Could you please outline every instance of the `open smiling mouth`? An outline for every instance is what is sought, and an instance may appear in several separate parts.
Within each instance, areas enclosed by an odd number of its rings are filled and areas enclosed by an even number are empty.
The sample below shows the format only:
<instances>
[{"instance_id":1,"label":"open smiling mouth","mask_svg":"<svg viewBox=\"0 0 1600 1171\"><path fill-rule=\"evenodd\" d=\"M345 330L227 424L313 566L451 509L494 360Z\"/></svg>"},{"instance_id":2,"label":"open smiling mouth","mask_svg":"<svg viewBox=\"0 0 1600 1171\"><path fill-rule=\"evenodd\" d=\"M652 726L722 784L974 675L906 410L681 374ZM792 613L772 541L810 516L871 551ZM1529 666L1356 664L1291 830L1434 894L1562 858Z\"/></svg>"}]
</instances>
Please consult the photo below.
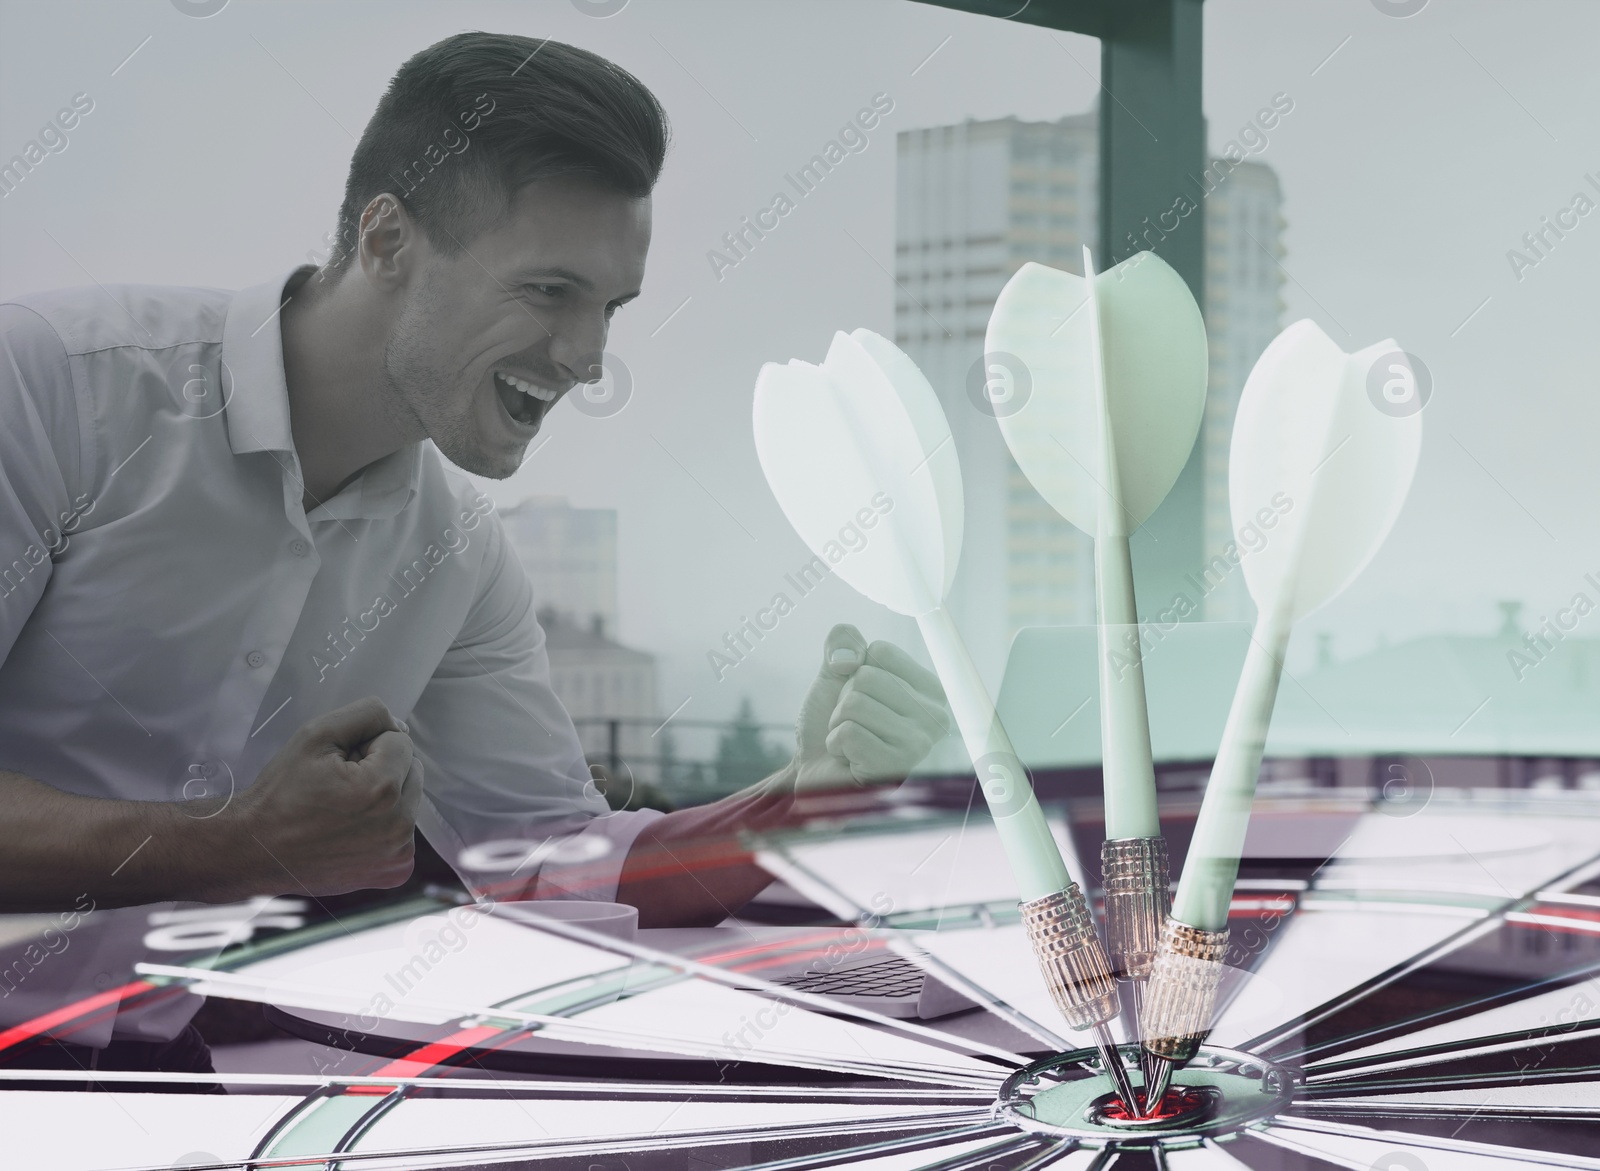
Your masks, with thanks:
<instances>
[{"instance_id":1,"label":"open smiling mouth","mask_svg":"<svg viewBox=\"0 0 1600 1171\"><path fill-rule=\"evenodd\" d=\"M560 394L557 390L522 379L503 371L496 371L493 380L494 388L500 401L513 420L525 426L536 427L541 420L544 413Z\"/></svg>"}]
</instances>

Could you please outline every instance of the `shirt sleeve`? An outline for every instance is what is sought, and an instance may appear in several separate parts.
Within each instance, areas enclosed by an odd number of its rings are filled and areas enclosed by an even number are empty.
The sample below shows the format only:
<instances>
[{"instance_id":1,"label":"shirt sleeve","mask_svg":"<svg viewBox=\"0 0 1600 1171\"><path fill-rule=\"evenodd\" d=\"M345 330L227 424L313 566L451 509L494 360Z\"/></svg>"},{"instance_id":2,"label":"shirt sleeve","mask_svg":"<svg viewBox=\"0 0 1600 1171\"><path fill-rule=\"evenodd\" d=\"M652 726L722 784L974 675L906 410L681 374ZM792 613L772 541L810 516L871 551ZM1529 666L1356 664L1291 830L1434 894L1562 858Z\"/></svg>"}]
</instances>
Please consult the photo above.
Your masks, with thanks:
<instances>
[{"instance_id":1,"label":"shirt sleeve","mask_svg":"<svg viewBox=\"0 0 1600 1171\"><path fill-rule=\"evenodd\" d=\"M65 552L91 501L72 495L83 465L76 397L68 357L60 337L45 319L21 304L0 304L0 663L5 660L50 579L54 558Z\"/></svg>"},{"instance_id":2,"label":"shirt sleeve","mask_svg":"<svg viewBox=\"0 0 1600 1171\"><path fill-rule=\"evenodd\" d=\"M476 597L461 628L406 720L424 767L425 806L418 825L474 891L506 897L533 896L614 901L623 862L638 832L662 814L654 811L612 812L592 781L574 725L551 688L544 632L536 620L532 587L519 560L512 553L498 516L490 513L482 527L486 548Z\"/></svg>"}]
</instances>

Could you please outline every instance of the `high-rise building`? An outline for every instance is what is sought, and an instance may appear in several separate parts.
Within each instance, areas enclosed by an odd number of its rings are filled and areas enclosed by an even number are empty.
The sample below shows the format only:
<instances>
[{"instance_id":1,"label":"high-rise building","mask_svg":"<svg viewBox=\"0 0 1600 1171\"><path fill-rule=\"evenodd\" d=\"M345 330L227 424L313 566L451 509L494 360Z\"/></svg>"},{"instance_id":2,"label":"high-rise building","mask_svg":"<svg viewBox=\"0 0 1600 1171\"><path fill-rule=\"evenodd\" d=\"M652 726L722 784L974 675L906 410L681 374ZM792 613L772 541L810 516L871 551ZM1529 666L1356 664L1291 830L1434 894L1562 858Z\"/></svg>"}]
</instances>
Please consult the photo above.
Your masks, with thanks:
<instances>
[{"instance_id":1,"label":"high-rise building","mask_svg":"<svg viewBox=\"0 0 1600 1171\"><path fill-rule=\"evenodd\" d=\"M564 497L532 497L524 502L501 510L501 518L508 537L533 584L538 608L558 613L573 625L588 626L597 615L608 632L617 630L617 515L616 510L573 508Z\"/></svg>"},{"instance_id":2,"label":"high-rise building","mask_svg":"<svg viewBox=\"0 0 1600 1171\"><path fill-rule=\"evenodd\" d=\"M1204 458L1204 556L1210 561L1236 539L1231 527L1228 503L1228 455L1233 421L1242 387L1257 358L1280 330L1283 310L1281 189L1275 172L1265 164L1246 161L1235 166L1204 202L1206 237L1206 284L1205 313L1210 353L1208 397L1200 439ZM1256 611L1237 568L1219 579L1217 573L1199 575L1204 584L1217 583L1205 597L1204 617L1209 620L1251 621Z\"/></svg>"},{"instance_id":3,"label":"high-rise building","mask_svg":"<svg viewBox=\"0 0 1600 1171\"><path fill-rule=\"evenodd\" d=\"M657 709L656 658L617 642L617 511L574 508L562 497L536 497L500 512L508 539L531 580L540 623L545 631L553 690L574 720L587 757L591 764L605 764L619 757L628 767L623 773L651 783L659 779L659 743L650 736Z\"/></svg>"},{"instance_id":4,"label":"high-rise building","mask_svg":"<svg viewBox=\"0 0 1600 1171\"><path fill-rule=\"evenodd\" d=\"M896 341L926 373L949 416L962 466L966 498L963 557L949 604L986 679L997 685L1011 637L1022 626L1094 622L1093 541L1060 518L1015 466L985 399L984 386L1007 372L983 368L983 341L990 311L1004 283L1028 260L1081 273L1081 247L1096 244L1098 228L1098 139L1096 114L1090 112L1045 123L1008 118L901 132L898 137L896 232ZM1226 454L1234 407L1249 366L1278 329L1282 221L1276 177L1261 163L1239 163L1216 185L1196 177L1195 200L1208 216L1206 313L1211 350L1211 385L1203 430L1203 531L1194 547L1221 552L1227 543ZM1234 617L1236 581L1225 581L1205 599L1207 617ZM1141 614L1170 598L1140 598Z\"/></svg>"}]
</instances>

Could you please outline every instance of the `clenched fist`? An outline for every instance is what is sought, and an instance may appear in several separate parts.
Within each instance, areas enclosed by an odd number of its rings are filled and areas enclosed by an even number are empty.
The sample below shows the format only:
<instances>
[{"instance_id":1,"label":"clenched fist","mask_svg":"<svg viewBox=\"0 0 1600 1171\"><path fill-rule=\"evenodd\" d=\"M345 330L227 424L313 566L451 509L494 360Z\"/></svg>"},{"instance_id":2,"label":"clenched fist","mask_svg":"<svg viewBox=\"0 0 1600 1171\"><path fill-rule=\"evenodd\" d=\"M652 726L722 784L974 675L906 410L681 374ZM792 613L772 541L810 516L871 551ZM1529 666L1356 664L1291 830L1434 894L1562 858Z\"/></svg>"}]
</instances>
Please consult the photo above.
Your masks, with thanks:
<instances>
[{"instance_id":1,"label":"clenched fist","mask_svg":"<svg viewBox=\"0 0 1600 1171\"><path fill-rule=\"evenodd\" d=\"M412 873L415 811L422 789L422 768L405 728L377 698L366 698L306 722L261 771L255 782L216 817L235 844L241 881L251 895L266 890L303 890L317 896L401 885Z\"/></svg>"},{"instance_id":2,"label":"clenched fist","mask_svg":"<svg viewBox=\"0 0 1600 1171\"><path fill-rule=\"evenodd\" d=\"M803 702L797 722L796 792L903 779L951 729L951 717L937 677L892 643L880 641L868 645L854 625L835 625L825 641L823 667Z\"/></svg>"}]
</instances>

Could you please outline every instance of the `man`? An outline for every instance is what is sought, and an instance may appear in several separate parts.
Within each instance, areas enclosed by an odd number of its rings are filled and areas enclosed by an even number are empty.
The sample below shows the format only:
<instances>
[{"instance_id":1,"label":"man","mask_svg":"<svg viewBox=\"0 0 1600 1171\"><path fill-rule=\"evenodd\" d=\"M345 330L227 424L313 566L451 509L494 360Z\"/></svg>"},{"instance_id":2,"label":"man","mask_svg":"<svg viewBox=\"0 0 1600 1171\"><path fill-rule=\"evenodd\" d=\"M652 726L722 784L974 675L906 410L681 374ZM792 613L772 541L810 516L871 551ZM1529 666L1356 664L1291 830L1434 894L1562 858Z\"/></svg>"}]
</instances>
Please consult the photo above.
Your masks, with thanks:
<instances>
[{"instance_id":1,"label":"man","mask_svg":"<svg viewBox=\"0 0 1600 1171\"><path fill-rule=\"evenodd\" d=\"M0 311L0 808L0 911L79 911L98 924L97 942L44 955L4 987L0 1021L59 1038L37 1061L208 1069L205 1047L189 1025L196 998L126 993L157 913L111 909L392 887L409 877L416 826L479 888L539 897L621 898L639 906L641 926L715 924L769 881L734 844L735 831L783 823L799 790L902 776L948 728L937 680L897 649L836 626L800 714L792 763L748 790L703 809L611 815L590 780L572 724L553 694L532 589L487 502L449 464L492 479L513 475L553 404L577 382L595 379L611 316L640 292L651 228L650 195L668 146L665 115L633 76L595 55L557 43L472 32L421 51L398 71L353 155L333 258L240 293L128 286L25 296ZM474 849L504 838L530 843L517 866L473 875ZM52 1007L98 995L121 1010L40 1023Z\"/></svg>"}]
</instances>

